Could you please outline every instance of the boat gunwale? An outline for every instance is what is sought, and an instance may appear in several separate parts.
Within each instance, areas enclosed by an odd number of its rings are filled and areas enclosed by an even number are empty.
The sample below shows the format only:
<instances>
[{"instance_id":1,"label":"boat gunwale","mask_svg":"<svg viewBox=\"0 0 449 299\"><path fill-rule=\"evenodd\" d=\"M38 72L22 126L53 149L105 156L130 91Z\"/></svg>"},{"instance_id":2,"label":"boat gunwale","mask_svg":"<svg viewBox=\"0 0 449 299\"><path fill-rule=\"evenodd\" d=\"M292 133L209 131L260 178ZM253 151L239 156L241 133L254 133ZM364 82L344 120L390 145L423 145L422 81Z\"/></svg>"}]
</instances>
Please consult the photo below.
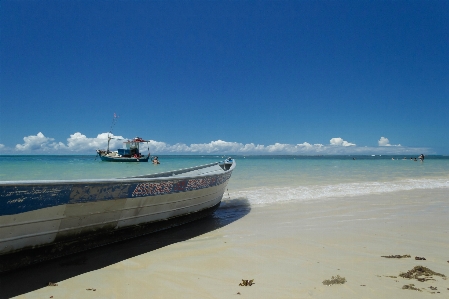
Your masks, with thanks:
<instances>
[{"instance_id":1,"label":"boat gunwale","mask_svg":"<svg viewBox=\"0 0 449 299\"><path fill-rule=\"evenodd\" d=\"M17 185L50 185L73 184L82 184L87 183L91 184L114 183L148 182L149 180L154 181L163 181L177 179L190 179L224 174L230 172L235 168L236 164L234 158L230 168L226 170L224 168L222 173L213 173L213 172L187 176L179 176L186 172L201 169L227 163L223 161L186 168L158 173L128 177L105 179L87 179L65 180L32 180L10 181L0 181L0 186Z\"/></svg>"}]
</instances>

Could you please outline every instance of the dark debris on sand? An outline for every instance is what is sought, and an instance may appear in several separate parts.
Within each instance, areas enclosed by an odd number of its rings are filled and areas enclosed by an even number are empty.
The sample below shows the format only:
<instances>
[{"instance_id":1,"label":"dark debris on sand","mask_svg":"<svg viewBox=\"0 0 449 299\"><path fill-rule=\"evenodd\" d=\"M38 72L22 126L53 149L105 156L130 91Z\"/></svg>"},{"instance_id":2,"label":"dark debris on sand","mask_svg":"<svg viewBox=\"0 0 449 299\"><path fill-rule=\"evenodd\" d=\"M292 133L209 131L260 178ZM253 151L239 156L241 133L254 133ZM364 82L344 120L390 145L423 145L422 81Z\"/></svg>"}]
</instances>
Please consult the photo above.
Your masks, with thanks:
<instances>
[{"instance_id":1,"label":"dark debris on sand","mask_svg":"<svg viewBox=\"0 0 449 299\"><path fill-rule=\"evenodd\" d=\"M242 278L242 282L238 285L241 286L252 286L254 283L255 285L254 280L255 279L247 280L243 280Z\"/></svg>"},{"instance_id":2,"label":"dark debris on sand","mask_svg":"<svg viewBox=\"0 0 449 299\"><path fill-rule=\"evenodd\" d=\"M416 255L415 260L425 260L427 259L423 257L419 257L417 256Z\"/></svg>"},{"instance_id":3,"label":"dark debris on sand","mask_svg":"<svg viewBox=\"0 0 449 299\"><path fill-rule=\"evenodd\" d=\"M439 273L433 271L426 267L422 266L415 266L414 268L410 270L405 273L400 273L399 276L404 278L421 280L420 276L425 276L427 277L432 276L436 276L447 277L443 274Z\"/></svg>"},{"instance_id":4,"label":"dark debris on sand","mask_svg":"<svg viewBox=\"0 0 449 299\"><path fill-rule=\"evenodd\" d=\"M421 292L423 291L419 289L414 286L414 284L408 284L410 285L405 285L401 288L404 289L414 290L417 291Z\"/></svg>"},{"instance_id":5,"label":"dark debris on sand","mask_svg":"<svg viewBox=\"0 0 449 299\"><path fill-rule=\"evenodd\" d=\"M380 257L389 258L411 258L411 255L391 255L387 256L382 256Z\"/></svg>"},{"instance_id":6,"label":"dark debris on sand","mask_svg":"<svg viewBox=\"0 0 449 299\"><path fill-rule=\"evenodd\" d=\"M324 280L322 283L325 285L329 286L335 284L343 284L347 281L346 280L344 277L340 277L339 275L335 276L331 276L333 277L329 280Z\"/></svg>"}]
</instances>

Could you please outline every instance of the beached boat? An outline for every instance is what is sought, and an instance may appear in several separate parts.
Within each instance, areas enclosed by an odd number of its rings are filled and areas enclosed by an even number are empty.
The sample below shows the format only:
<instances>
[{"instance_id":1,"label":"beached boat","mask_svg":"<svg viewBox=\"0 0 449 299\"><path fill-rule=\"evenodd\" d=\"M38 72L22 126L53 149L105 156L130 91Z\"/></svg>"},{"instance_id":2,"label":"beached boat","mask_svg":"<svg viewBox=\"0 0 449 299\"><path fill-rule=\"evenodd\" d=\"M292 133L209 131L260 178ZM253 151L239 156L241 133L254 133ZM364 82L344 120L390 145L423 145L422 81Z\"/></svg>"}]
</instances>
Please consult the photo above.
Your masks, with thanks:
<instances>
[{"instance_id":1,"label":"beached boat","mask_svg":"<svg viewBox=\"0 0 449 299\"><path fill-rule=\"evenodd\" d=\"M208 215L218 208L236 163L233 159L229 158L225 161L184 169L157 174L112 179L92 180L0 181L0 272L19 267L30 263L76 252L179 225Z\"/></svg>"},{"instance_id":2,"label":"beached boat","mask_svg":"<svg viewBox=\"0 0 449 299\"><path fill-rule=\"evenodd\" d=\"M108 145L107 150L97 150L97 155L99 155L102 161L113 162L148 162L150 157L150 153L148 150L148 155L145 156L141 154L140 149L140 144L150 142L138 137L131 140L124 141L125 148L119 149L116 151L111 152L109 149L109 143L112 138L108 135Z\"/></svg>"}]
</instances>

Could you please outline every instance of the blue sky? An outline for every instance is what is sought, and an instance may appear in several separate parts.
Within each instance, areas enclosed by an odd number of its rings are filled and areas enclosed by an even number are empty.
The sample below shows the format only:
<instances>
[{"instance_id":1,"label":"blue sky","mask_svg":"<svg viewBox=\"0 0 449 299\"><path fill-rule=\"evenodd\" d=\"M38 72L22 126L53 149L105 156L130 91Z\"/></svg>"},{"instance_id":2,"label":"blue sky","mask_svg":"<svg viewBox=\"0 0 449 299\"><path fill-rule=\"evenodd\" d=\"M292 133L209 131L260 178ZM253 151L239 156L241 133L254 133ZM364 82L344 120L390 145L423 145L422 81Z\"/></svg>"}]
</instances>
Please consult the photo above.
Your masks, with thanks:
<instances>
[{"instance_id":1,"label":"blue sky","mask_svg":"<svg viewBox=\"0 0 449 299\"><path fill-rule=\"evenodd\" d=\"M295 153L299 154L354 153L419 153L449 154L449 1L89 1L16 1L2 0L0 4L0 153L94 153L96 148L105 147L105 133L109 131L113 114L120 115L112 133L127 138L138 136L153 140L153 148L162 153Z\"/></svg>"}]
</instances>

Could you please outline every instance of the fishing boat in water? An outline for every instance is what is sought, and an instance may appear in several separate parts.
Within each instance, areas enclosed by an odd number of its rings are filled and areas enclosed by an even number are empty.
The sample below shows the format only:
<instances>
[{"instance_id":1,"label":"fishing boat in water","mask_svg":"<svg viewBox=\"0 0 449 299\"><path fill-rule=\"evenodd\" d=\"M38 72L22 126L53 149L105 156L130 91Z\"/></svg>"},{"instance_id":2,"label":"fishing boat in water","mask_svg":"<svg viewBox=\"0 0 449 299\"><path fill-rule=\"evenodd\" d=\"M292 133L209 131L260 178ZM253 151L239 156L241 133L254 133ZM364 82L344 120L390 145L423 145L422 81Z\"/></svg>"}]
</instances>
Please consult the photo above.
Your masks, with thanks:
<instances>
[{"instance_id":1,"label":"fishing boat in water","mask_svg":"<svg viewBox=\"0 0 449 299\"><path fill-rule=\"evenodd\" d=\"M113 162L148 162L150 157L150 153L148 149L148 155L144 156L140 151L140 143L148 143L151 141L146 141L139 137L135 137L135 138L131 140L124 141L125 148L119 149L116 151L109 151L109 144L112 137L108 136L108 145L107 150L97 150L97 154L101 159L102 161Z\"/></svg>"},{"instance_id":2,"label":"fishing boat in water","mask_svg":"<svg viewBox=\"0 0 449 299\"><path fill-rule=\"evenodd\" d=\"M125 141L123 146L126 148L119 149L116 151L110 151L110 142L113 138L112 131L117 121L118 117L115 112L114 114L110 130L108 134L108 142L106 150L96 150L97 154L102 161L113 162L148 162L150 158L150 152L148 147L148 155L143 155L140 151L140 145L143 143L148 143L151 141L146 141L139 137L135 137L134 139Z\"/></svg>"},{"instance_id":3,"label":"fishing boat in water","mask_svg":"<svg viewBox=\"0 0 449 299\"><path fill-rule=\"evenodd\" d=\"M180 225L209 215L218 208L233 170L236 165L235 160L229 158L224 161L190 168L154 174L112 179L19 181L0 181L0 272L7 271L33 263L77 252Z\"/></svg>"}]
</instances>

